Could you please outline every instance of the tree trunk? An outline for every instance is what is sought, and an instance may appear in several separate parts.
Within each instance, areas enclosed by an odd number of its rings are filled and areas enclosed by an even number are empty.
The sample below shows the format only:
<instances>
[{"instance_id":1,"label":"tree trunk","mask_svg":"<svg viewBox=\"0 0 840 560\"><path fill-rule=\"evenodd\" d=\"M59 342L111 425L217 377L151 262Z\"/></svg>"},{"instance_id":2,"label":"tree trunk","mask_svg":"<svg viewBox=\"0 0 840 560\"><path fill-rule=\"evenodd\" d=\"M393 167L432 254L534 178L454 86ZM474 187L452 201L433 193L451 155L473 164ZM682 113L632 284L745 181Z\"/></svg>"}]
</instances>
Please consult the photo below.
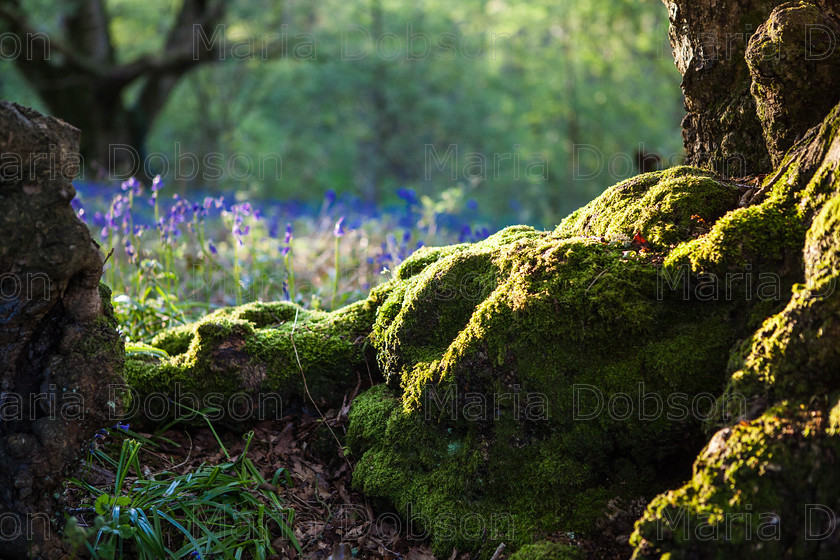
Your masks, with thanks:
<instances>
[{"instance_id":1,"label":"tree trunk","mask_svg":"<svg viewBox=\"0 0 840 560\"><path fill-rule=\"evenodd\" d=\"M90 172L93 176L84 176L85 179L126 178L130 176L144 177L148 174L144 168L146 138L150 127L148 119L139 118L134 111L126 108L122 100L122 89L111 86L94 76L78 76L73 82L64 86L57 84L49 90L41 90L41 95L51 114L58 115L72 125L84 131L80 144L80 152L84 158L81 169Z\"/></svg>"},{"instance_id":2,"label":"tree trunk","mask_svg":"<svg viewBox=\"0 0 840 560\"><path fill-rule=\"evenodd\" d=\"M122 179L133 175L143 179L157 170L145 168L145 146L148 133L178 81L190 70L202 63L223 58L223 35L216 34L226 6L219 0L184 0L168 34L162 52L155 56L145 56L119 64L110 32L110 16L103 0L81 0L73 3L68 15L63 18L63 37L50 37L49 41L35 40L30 42L28 56L15 58L15 63L27 80L42 98L51 113L84 131L80 147L83 169L92 171L97 178ZM8 31L20 38L37 34L36 29L19 0L0 0L0 20ZM125 98L125 89L141 81L136 101L128 103Z\"/></svg>"},{"instance_id":3,"label":"tree trunk","mask_svg":"<svg viewBox=\"0 0 840 560\"><path fill-rule=\"evenodd\" d=\"M752 81L760 70L755 51L749 66L745 56L748 44L775 7L785 3L781 0L749 0L718 2L698 2L694 0L662 0L668 6L670 23L669 35L677 68L683 76L682 86L687 114L682 123L686 163L711 168L725 176L738 177L769 172L778 160L778 149L771 147L769 153L762 124L766 119L757 114L756 103L751 92ZM787 124L797 129L799 134L821 121L834 103L829 99L797 114ZM832 0L818 0L814 3L827 17L836 16L838 9ZM770 69L772 60L785 61L778 53L765 50L761 54L768 57L762 68ZM805 99L813 101L820 97L812 92ZM807 65L798 65L797 69L809 74ZM805 82L811 86L822 87L819 82ZM789 148L793 141L786 139L784 149ZM774 79L775 75L767 74L766 79ZM753 93L764 94L753 87ZM811 22L824 24L825 20ZM775 40L770 45L779 46Z\"/></svg>"},{"instance_id":4,"label":"tree trunk","mask_svg":"<svg viewBox=\"0 0 840 560\"><path fill-rule=\"evenodd\" d=\"M123 345L116 330L107 289L99 284L104 259L85 226L75 215L69 203L75 194L70 180L79 172L78 130L64 122L9 102L0 101L0 149L3 165L0 181L0 282L0 414L0 519L3 523L1 558L58 558L62 546L54 525L62 520L56 502L62 479L98 428L106 427L118 403L109 395L108 384L115 383L123 362Z\"/></svg>"}]
</instances>

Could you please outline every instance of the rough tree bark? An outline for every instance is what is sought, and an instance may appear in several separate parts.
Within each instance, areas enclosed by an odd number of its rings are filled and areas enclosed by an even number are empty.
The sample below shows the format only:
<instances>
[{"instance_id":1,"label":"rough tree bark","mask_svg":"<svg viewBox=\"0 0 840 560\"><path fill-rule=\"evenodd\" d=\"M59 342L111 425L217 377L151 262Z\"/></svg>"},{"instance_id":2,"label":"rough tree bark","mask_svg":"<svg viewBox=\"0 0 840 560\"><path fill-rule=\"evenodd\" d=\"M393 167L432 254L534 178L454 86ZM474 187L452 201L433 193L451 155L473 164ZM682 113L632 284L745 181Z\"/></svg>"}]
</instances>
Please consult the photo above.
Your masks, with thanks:
<instances>
[{"instance_id":1,"label":"rough tree bark","mask_svg":"<svg viewBox=\"0 0 840 560\"><path fill-rule=\"evenodd\" d=\"M78 172L79 130L59 120L6 101L0 101L0 261L0 481L0 558L59 558L61 545L56 529L62 521L56 502L63 476L97 429L108 425L108 415L119 403L109 403L108 384L117 382L117 374L122 368L124 352L110 306L110 294L99 284L104 259L85 226L75 215L69 203L76 193L70 181Z\"/></svg>"},{"instance_id":2,"label":"rough tree bark","mask_svg":"<svg viewBox=\"0 0 840 560\"><path fill-rule=\"evenodd\" d=\"M772 163L764 138L764 133L751 90L752 79L745 56L748 44L775 7L785 3L780 0L709 1L683 0L663 0L669 9L670 23L669 35L677 68L683 76L682 86L687 114L682 122L687 164L709 167L726 176L740 176L770 172L779 151L773 151ZM802 114L795 114L796 128L800 134L821 120L833 103L827 101L827 107L811 107L812 118L802 119ZM754 74L763 73L767 79L775 78L769 71L778 53L765 51L768 58L764 65L750 64ZM836 2L824 0L815 2L827 18L837 14ZM802 81L806 74L814 76L820 73L803 65L797 68L804 73L794 78L797 82L819 87L819 83ZM814 65L827 66L826 62L813 61ZM756 51L752 51L752 61L756 63ZM818 98L813 92L807 98L812 100Z\"/></svg>"}]
</instances>

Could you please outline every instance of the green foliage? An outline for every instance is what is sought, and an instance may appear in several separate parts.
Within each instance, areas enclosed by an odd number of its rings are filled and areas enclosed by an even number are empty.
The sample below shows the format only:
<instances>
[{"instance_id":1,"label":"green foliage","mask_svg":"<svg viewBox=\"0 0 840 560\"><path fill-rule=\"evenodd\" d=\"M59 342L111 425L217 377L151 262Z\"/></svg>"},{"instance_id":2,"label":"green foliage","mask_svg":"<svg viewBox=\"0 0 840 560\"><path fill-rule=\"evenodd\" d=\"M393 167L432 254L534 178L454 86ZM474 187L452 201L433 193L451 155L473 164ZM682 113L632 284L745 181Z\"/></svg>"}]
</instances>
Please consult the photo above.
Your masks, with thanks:
<instances>
[{"instance_id":1,"label":"green foliage","mask_svg":"<svg viewBox=\"0 0 840 560\"><path fill-rule=\"evenodd\" d=\"M300 546L291 529L295 511L285 506L272 488L292 480L284 469L278 469L269 485L246 453L253 433L249 433L245 450L238 459L213 466L201 466L185 475L166 472L145 475L138 454L143 444L133 439L124 439L117 460L102 450L93 451L93 456L104 468L115 471L114 487L107 491L78 479L70 479L71 483L88 492L95 519L92 526L84 528L76 517L68 518L63 537L76 547L83 546L94 559L110 560L132 555L145 560L164 558L211 558L240 559L244 553L255 559L264 559L275 552L272 546L272 535L283 535L299 552Z\"/></svg>"},{"instance_id":2,"label":"green foliage","mask_svg":"<svg viewBox=\"0 0 840 560\"><path fill-rule=\"evenodd\" d=\"M509 223L553 224L611 184L634 174L634 150L659 151L673 165L680 150L679 123L682 113L678 72L674 69L667 38L667 11L660 3L600 0L487 2L466 0L455 5L439 0L348 3L337 0L288 6L262 0L229 3L224 32L228 46L241 45L239 58L200 67L180 81L152 129L147 152L164 154L170 163L167 183L192 187L192 162L184 160L178 177L174 168L179 155L194 153L201 162L196 174L209 170L208 154L222 155L220 178L206 181L210 186L279 198L311 198L331 189L354 192L380 202L398 187L413 187L431 197L452 187L463 187L471 198L480 199L489 217ZM118 62L159 53L180 3L167 0L106 0ZM31 20L52 37L60 37L60 24L73 3L37 0L25 4ZM0 96L44 109L9 60L0 61ZM263 44L276 38L287 40L288 52L264 61ZM426 160L429 145L442 156L453 145L458 152L440 169ZM292 47L295 40L312 43L312 57ZM254 173L233 155L251 154ZM278 173L270 159L276 155L283 160ZM137 85L124 94L130 100L139 93Z\"/></svg>"},{"instance_id":3,"label":"green foliage","mask_svg":"<svg viewBox=\"0 0 840 560\"><path fill-rule=\"evenodd\" d=\"M238 28L258 39L271 32L308 33L316 39L318 63L258 60L201 68L181 84L154 132L152 147L168 153L176 139L198 153L279 153L284 163L282 180L249 178L235 183L239 189L275 196L293 196L330 189L351 190L376 200L405 185L429 195L459 184L482 201L490 215L514 221L551 224L617 180L633 175L632 155L640 143L669 157L681 151L677 125L682 111L666 34L667 12L657 4L624 2L508 3L461 2L457 7L439 1L348 4L334 0L289 11L287 27L279 28L271 14L250 20L244 9ZM431 145L442 158L452 144L458 151L441 169L426 161ZM582 161L574 146L592 147L601 154ZM545 161L547 179L536 167L526 172L527 164ZM486 160L472 168L471 152ZM410 43L411 34L429 40L428 52L422 39ZM244 136L228 132L241 127L250 132ZM497 154L509 159L494 163Z\"/></svg>"}]
</instances>

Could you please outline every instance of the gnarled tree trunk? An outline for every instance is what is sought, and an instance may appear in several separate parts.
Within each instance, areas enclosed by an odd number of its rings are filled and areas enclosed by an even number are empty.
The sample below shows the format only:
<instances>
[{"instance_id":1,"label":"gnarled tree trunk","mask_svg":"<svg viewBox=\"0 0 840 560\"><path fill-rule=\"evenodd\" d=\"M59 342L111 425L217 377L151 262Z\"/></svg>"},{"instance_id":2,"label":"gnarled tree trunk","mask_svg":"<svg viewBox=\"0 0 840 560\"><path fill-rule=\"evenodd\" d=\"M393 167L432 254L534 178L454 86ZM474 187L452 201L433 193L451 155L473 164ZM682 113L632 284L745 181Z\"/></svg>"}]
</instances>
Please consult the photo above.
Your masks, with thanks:
<instances>
[{"instance_id":1,"label":"gnarled tree trunk","mask_svg":"<svg viewBox=\"0 0 840 560\"><path fill-rule=\"evenodd\" d=\"M125 356L110 306L110 295L99 283L104 259L85 226L75 215L70 203L75 193L70 181L79 171L79 130L59 120L6 101L0 101L0 308L0 558L59 558L62 543L56 529L63 520L56 505L62 478L97 429L108 425L108 416L120 403L109 402L108 384L115 383Z\"/></svg>"},{"instance_id":2,"label":"gnarled tree trunk","mask_svg":"<svg viewBox=\"0 0 840 560\"><path fill-rule=\"evenodd\" d=\"M669 34L676 65L683 77L682 86L687 114L682 122L687 164L709 167L726 176L736 177L770 172L773 163L778 163L778 151L773 149L768 153L762 124L751 89L753 78L760 74L770 81L777 77L771 73L774 60L785 63L775 41L770 42L771 49L765 49L761 54L767 61L758 65L756 49L747 53L747 46L774 9L785 2L777 0L703 1L691 0L663 0L669 9L670 25ZM799 77L786 76L786 80L809 84L812 89L805 99L812 101L820 98L819 93L830 90L831 84L807 79L819 75L811 66L827 67L829 61L819 58L822 48L814 45L812 61L796 66ZM800 134L821 121L837 99L831 93L826 101L810 107L810 116L800 111L786 126L795 128ZM829 18L838 14L837 2L822 0L813 3ZM825 39L813 28L813 40ZM827 24L825 19L809 22L810 25ZM795 39L803 44L805 28L798 28L804 35ZM749 68L744 53L751 55Z\"/></svg>"}]
</instances>

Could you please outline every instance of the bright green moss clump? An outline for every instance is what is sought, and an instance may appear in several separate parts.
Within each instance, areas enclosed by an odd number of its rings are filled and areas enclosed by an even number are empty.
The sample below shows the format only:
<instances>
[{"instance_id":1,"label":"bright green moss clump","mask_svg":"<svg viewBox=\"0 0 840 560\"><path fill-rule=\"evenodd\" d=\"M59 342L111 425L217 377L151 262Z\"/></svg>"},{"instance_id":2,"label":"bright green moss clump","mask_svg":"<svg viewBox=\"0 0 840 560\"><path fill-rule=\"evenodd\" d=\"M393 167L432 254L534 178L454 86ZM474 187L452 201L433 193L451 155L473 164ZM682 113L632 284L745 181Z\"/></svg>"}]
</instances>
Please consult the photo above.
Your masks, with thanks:
<instances>
[{"instance_id":1,"label":"bright green moss clump","mask_svg":"<svg viewBox=\"0 0 840 560\"><path fill-rule=\"evenodd\" d=\"M171 354L169 359L161 360L141 356L128 360L125 371L126 382L142 396L152 393L163 393L170 396L189 391L204 401L209 393L218 393L227 398L240 391L248 394L238 404L252 402L259 406L259 398L271 396L271 402L308 401L304 388L304 375L310 395L319 404L340 402L345 393L359 383L361 374L368 380L368 361L375 372L374 358L365 352L365 340L384 292L373 291L368 300L356 303L331 313L304 310L290 303L256 303L218 310L198 322L164 332L153 340L152 345ZM247 410L236 412L247 416ZM218 404L226 404L222 398Z\"/></svg>"},{"instance_id":2,"label":"bright green moss clump","mask_svg":"<svg viewBox=\"0 0 840 560\"><path fill-rule=\"evenodd\" d=\"M624 244L598 238L613 232L631 235L635 229L661 245L692 234L689 210L694 205L710 221L737 202L737 190L711 180L706 173L684 168L647 175L623 189L613 188L551 233L524 227L509 228L479 243L416 253L395 272L400 280L381 306L370 337L388 386L375 388L354 401L348 441L359 460L353 480L369 497L386 500L431 537L437 555L446 556L454 549L475 551L488 558L500 541L515 546L532 542L535 535L555 529L590 531L608 499L617 495L638 496L661 486L679 464L687 465L701 443L700 419L723 388L727 356L745 317L737 301L700 302L678 291L662 290L655 254L630 252ZM687 217L677 229L667 227L677 214ZM695 400L698 394L711 391L705 400ZM654 206L643 210L637 201Z\"/></svg>"},{"instance_id":3,"label":"bright green moss clump","mask_svg":"<svg viewBox=\"0 0 840 560\"><path fill-rule=\"evenodd\" d=\"M656 497L639 523L631 541L638 548L633 558L668 558L672 560L734 558L771 560L794 559L834 559L840 535L831 523L831 516L838 513L840 478L835 459L840 453L840 437L828 435L821 424L822 419L811 415L804 406L774 409L746 425L739 425L719 431L698 458L693 477L684 487Z\"/></svg>"},{"instance_id":4,"label":"bright green moss clump","mask_svg":"<svg viewBox=\"0 0 840 560\"><path fill-rule=\"evenodd\" d=\"M738 204L739 189L715 180L711 172L689 167L676 167L667 170L640 175L622 182L610 188L601 196L563 220L556 231L565 237L578 236L604 237L610 240L629 241L637 232L655 246L666 247L694 237L705 228L707 223L712 223Z\"/></svg>"}]
</instances>

